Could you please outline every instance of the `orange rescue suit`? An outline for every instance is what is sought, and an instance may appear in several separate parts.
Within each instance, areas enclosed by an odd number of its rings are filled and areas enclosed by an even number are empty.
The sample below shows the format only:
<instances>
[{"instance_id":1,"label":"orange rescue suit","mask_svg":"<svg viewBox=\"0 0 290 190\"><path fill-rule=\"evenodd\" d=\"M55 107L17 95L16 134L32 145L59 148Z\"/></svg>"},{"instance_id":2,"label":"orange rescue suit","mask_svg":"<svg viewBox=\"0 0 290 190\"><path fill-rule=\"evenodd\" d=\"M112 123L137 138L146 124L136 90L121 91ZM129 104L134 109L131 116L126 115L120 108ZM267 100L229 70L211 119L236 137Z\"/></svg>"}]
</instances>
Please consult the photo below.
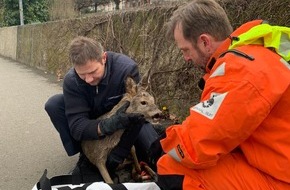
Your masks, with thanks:
<instances>
[{"instance_id":1,"label":"orange rescue suit","mask_svg":"<svg viewBox=\"0 0 290 190\"><path fill-rule=\"evenodd\" d=\"M228 51L232 38L247 31L252 27L262 23L262 20L255 20L241 26L221 45L212 57L207 66L207 73L205 77L205 84L200 103L190 108L190 114L182 124L171 126L166 130L166 138L160 141L165 154L159 160L157 166L159 176L176 174L184 176L182 189L218 189L244 189L283 190L290 189L290 69L289 64L273 51L261 45L246 45L238 47L231 51Z\"/></svg>"}]
</instances>

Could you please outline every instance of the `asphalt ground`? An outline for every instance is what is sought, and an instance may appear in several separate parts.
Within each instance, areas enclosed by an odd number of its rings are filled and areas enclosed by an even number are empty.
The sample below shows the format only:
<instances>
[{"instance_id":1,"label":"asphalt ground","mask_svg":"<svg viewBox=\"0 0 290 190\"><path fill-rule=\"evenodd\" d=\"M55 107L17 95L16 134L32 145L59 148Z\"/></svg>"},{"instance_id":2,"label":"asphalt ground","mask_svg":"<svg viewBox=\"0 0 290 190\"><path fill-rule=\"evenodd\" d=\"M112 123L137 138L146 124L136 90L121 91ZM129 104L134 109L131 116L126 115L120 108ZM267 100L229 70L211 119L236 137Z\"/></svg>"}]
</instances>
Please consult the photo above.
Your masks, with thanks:
<instances>
[{"instance_id":1,"label":"asphalt ground","mask_svg":"<svg viewBox=\"0 0 290 190\"><path fill-rule=\"evenodd\" d=\"M78 156L68 157L64 150L57 132L54 128L49 118L44 109L44 105L48 98L54 94L62 92L61 85L54 76L11 60L0 57L0 120L0 190L31 190L43 173L47 168L49 178L58 175L67 174L73 167L77 161Z\"/></svg>"}]
</instances>

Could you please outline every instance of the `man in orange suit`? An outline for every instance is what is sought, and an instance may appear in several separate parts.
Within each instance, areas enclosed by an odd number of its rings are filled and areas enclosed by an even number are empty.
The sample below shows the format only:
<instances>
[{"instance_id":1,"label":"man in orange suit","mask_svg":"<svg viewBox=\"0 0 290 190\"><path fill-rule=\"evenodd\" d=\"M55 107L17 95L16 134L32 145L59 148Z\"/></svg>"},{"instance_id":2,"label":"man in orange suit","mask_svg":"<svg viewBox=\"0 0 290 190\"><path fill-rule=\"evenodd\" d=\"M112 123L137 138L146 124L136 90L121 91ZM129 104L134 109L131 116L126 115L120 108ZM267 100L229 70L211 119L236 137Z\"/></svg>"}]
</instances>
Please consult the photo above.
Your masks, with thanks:
<instances>
[{"instance_id":1,"label":"man in orange suit","mask_svg":"<svg viewBox=\"0 0 290 190\"><path fill-rule=\"evenodd\" d=\"M175 189L196 190L229 190L233 189L244 190L283 190L290 189L290 72L290 29L286 27L272 26L261 20L257 20L246 23L233 32L228 18L222 7L215 0L193 0L188 4L177 9L167 24L167 36L175 40L177 46L181 51L185 60L198 66L206 72L199 84L203 91L200 102L190 108L190 115L179 125L170 126L166 131L166 138L160 141L165 154L160 158L157 164L159 178L158 185L165 190Z\"/></svg>"}]
</instances>

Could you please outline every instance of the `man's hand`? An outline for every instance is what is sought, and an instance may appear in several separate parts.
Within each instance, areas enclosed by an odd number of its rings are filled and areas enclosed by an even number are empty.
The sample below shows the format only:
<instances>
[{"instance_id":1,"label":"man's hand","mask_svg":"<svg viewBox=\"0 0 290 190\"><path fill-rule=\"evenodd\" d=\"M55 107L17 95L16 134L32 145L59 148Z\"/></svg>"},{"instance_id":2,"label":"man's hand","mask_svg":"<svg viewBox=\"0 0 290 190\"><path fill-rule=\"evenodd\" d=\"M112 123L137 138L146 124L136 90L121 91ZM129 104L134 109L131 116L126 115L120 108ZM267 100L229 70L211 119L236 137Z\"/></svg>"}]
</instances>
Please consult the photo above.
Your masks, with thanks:
<instances>
[{"instance_id":1,"label":"man's hand","mask_svg":"<svg viewBox=\"0 0 290 190\"><path fill-rule=\"evenodd\" d=\"M116 113L109 118L100 121L99 125L101 133L105 135L109 135L113 134L116 130L121 129L123 129L135 126L136 125L143 125L145 121L144 115L137 113L126 113L127 108L129 107L130 103L131 102L127 101L116 111Z\"/></svg>"}]
</instances>

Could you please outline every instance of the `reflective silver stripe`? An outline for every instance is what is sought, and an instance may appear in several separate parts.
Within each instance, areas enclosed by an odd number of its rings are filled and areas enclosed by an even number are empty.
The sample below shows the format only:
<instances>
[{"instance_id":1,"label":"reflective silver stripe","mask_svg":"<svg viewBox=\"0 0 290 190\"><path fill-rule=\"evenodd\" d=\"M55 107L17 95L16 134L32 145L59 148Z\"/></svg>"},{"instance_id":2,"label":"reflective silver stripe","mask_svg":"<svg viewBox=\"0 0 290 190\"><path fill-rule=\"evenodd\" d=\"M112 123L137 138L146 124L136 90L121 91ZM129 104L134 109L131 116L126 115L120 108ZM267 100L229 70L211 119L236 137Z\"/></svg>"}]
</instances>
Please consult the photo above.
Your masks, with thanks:
<instances>
[{"instance_id":1,"label":"reflective silver stripe","mask_svg":"<svg viewBox=\"0 0 290 190\"><path fill-rule=\"evenodd\" d=\"M281 57L280 62L283 64L290 70L290 65L287 61L282 58Z\"/></svg>"},{"instance_id":2,"label":"reflective silver stripe","mask_svg":"<svg viewBox=\"0 0 290 190\"><path fill-rule=\"evenodd\" d=\"M212 74L210 77L210 78L218 76L223 76L225 73L225 64L227 63L223 62Z\"/></svg>"},{"instance_id":3,"label":"reflective silver stripe","mask_svg":"<svg viewBox=\"0 0 290 190\"><path fill-rule=\"evenodd\" d=\"M174 147L173 149L168 152L167 154L169 155L178 162L181 162L181 160L178 155Z\"/></svg>"},{"instance_id":4,"label":"reflective silver stripe","mask_svg":"<svg viewBox=\"0 0 290 190\"><path fill-rule=\"evenodd\" d=\"M286 57L287 57L288 54L290 54L290 37L288 35L290 34L282 33L281 36L279 50L278 54L279 53L280 53ZM288 59L287 61L289 61Z\"/></svg>"}]
</instances>

